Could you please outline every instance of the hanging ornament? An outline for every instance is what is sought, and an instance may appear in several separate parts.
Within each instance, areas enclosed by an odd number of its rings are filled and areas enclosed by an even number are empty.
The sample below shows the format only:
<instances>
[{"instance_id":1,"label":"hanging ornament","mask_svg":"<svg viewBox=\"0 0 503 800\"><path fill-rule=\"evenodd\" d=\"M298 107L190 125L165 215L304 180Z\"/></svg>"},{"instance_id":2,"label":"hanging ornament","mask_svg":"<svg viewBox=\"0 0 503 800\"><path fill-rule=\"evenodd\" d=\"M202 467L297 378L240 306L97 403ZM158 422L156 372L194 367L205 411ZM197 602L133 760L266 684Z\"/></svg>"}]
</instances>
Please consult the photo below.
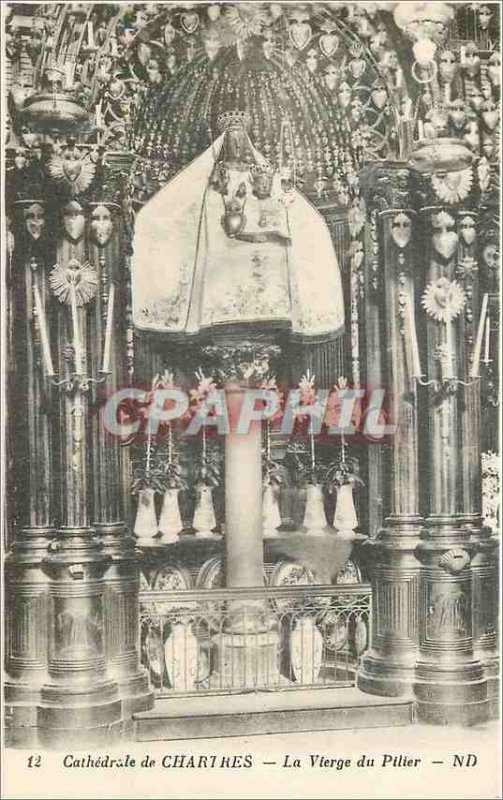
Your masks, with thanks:
<instances>
[{"instance_id":1,"label":"hanging ornament","mask_svg":"<svg viewBox=\"0 0 503 800\"><path fill-rule=\"evenodd\" d=\"M302 50L310 43L312 36L312 30L308 20L309 19L308 15L300 11L292 14L291 19L294 20L290 22L289 33L290 41L297 50Z\"/></svg>"},{"instance_id":2,"label":"hanging ornament","mask_svg":"<svg viewBox=\"0 0 503 800\"><path fill-rule=\"evenodd\" d=\"M471 189L473 181L473 176L471 166L466 169L447 173L443 175L437 174L432 175L431 180L432 186L438 198L442 201L448 204L455 204L467 197Z\"/></svg>"},{"instance_id":3,"label":"hanging ornament","mask_svg":"<svg viewBox=\"0 0 503 800\"><path fill-rule=\"evenodd\" d=\"M23 212L27 230L32 239L36 241L41 238L45 224L44 208L40 203L36 202L26 207Z\"/></svg>"},{"instance_id":4,"label":"hanging ornament","mask_svg":"<svg viewBox=\"0 0 503 800\"><path fill-rule=\"evenodd\" d=\"M466 302L466 296L464 290L458 282L452 281L445 277L441 277L436 280L431 282L427 287L422 297L422 304L427 314L437 321L444 322L449 322L456 318L461 312Z\"/></svg>"},{"instance_id":5,"label":"hanging ornament","mask_svg":"<svg viewBox=\"0 0 503 800\"><path fill-rule=\"evenodd\" d=\"M63 209L62 214L63 227L68 239L73 243L77 243L81 238L85 229L85 218L82 206L77 201L73 200L66 204Z\"/></svg>"},{"instance_id":6,"label":"hanging ornament","mask_svg":"<svg viewBox=\"0 0 503 800\"><path fill-rule=\"evenodd\" d=\"M386 104L388 97L387 91L384 85L379 83L371 90L370 97L373 104L378 110L382 110Z\"/></svg>"},{"instance_id":7,"label":"hanging ornament","mask_svg":"<svg viewBox=\"0 0 503 800\"><path fill-rule=\"evenodd\" d=\"M195 33L199 26L199 17L196 11L188 11L181 14L180 18L180 22L182 27L186 33L191 34Z\"/></svg>"},{"instance_id":8,"label":"hanging ornament","mask_svg":"<svg viewBox=\"0 0 503 800\"><path fill-rule=\"evenodd\" d=\"M466 214L461 218L458 224L459 233L462 239L467 246L471 246L474 242L476 237L476 233L475 220L473 216Z\"/></svg>"},{"instance_id":9,"label":"hanging ornament","mask_svg":"<svg viewBox=\"0 0 503 800\"><path fill-rule=\"evenodd\" d=\"M391 225L391 234L395 243L400 249L404 249L410 241L412 233L412 226L411 219L405 213L401 212L393 218Z\"/></svg>"},{"instance_id":10,"label":"hanging ornament","mask_svg":"<svg viewBox=\"0 0 503 800\"><path fill-rule=\"evenodd\" d=\"M47 166L47 170L50 177L59 184L63 186L74 195L79 194L89 187L95 175L95 166L92 161L88 152L83 151L75 145L72 140L67 147L58 152L54 153L49 160Z\"/></svg>"},{"instance_id":11,"label":"hanging ornament","mask_svg":"<svg viewBox=\"0 0 503 800\"><path fill-rule=\"evenodd\" d=\"M213 3L208 7L207 12L208 16L211 21L214 22L220 17L221 10L219 5L215 3Z\"/></svg>"},{"instance_id":12,"label":"hanging ornament","mask_svg":"<svg viewBox=\"0 0 503 800\"><path fill-rule=\"evenodd\" d=\"M76 258L72 258L65 265L55 264L49 275L49 282L52 290L56 298L62 303L70 305L72 292L74 291L77 306L80 307L88 303L96 294L99 285L99 281L97 273L94 267L88 262L80 263Z\"/></svg>"},{"instance_id":13,"label":"hanging ornament","mask_svg":"<svg viewBox=\"0 0 503 800\"><path fill-rule=\"evenodd\" d=\"M321 35L319 39L319 47L323 55L327 58L332 57L337 50L339 46L339 38L333 32L332 28Z\"/></svg>"},{"instance_id":14,"label":"hanging ornament","mask_svg":"<svg viewBox=\"0 0 503 800\"><path fill-rule=\"evenodd\" d=\"M433 216L432 225L434 232L432 238L432 242L438 254L442 256L445 260L449 260L453 255L457 247L458 237L456 233L451 229L454 225L454 219L443 211Z\"/></svg>"},{"instance_id":15,"label":"hanging ornament","mask_svg":"<svg viewBox=\"0 0 503 800\"><path fill-rule=\"evenodd\" d=\"M113 232L113 223L110 209L105 204L97 204L94 208L91 214L90 230L91 240L99 247L104 247L108 242Z\"/></svg>"}]
</instances>

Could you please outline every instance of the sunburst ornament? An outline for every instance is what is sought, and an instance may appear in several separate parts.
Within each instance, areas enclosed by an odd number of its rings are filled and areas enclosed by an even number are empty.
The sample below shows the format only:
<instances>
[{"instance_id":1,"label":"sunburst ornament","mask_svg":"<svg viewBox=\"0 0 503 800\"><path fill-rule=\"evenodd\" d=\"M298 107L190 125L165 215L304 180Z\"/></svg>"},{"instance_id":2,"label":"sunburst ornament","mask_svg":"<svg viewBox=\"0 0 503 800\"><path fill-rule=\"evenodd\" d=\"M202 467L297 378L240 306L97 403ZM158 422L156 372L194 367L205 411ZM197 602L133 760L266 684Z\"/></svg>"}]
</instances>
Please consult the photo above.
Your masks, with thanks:
<instances>
[{"instance_id":1,"label":"sunburst ornament","mask_svg":"<svg viewBox=\"0 0 503 800\"><path fill-rule=\"evenodd\" d=\"M450 205L465 199L471 190L473 181L473 175L471 167L441 175L432 174L431 182L438 199Z\"/></svg>"},{"instance_id":2,"label":"sunburst ornament","mask_svg":"<svg viewBox=\"0 0 503 800\"><path fill-rule=\"evenodd\" d=\"M72 258L65 265L55 264L49 275L49 280L51 288L56 298L62 303L70 305L72 301L72 287L74 287L76 302L77 306L80 307L88 303L96 294L99 283L98 275L95 268L87 261L82 264L76 259Z\"/></svg>"},{"instance_id":3,"label":"sunburst ornament","mask_svg":"<svg viewBox=\"0 0 503 800\"><path fill-rule=\"evenodd\" d=\"M438 321L446 323L450 322L460 314L466 302L466 295L461 285L455 281L451 281L445 277L441 277L429 284L426 289L422 297L422 304L428 315Z\"/></svg>"}]
</instances>

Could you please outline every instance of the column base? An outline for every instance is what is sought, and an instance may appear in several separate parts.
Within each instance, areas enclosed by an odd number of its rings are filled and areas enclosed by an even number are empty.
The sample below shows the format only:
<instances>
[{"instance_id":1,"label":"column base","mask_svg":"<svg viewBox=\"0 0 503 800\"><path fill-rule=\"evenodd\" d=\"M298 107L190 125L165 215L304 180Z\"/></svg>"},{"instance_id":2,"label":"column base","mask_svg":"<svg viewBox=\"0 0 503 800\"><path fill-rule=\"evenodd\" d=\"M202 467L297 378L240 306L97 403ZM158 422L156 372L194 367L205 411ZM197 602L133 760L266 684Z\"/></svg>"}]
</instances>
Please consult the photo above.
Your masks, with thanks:
<instances>
[{"instance_id":1,"label":"column base","mask_svg":"<svg viewBox=\"0 0 503 800\"><path fill-rule=\"evenodd\" d=\"M154 693L150 690L149 680L146 672L142 671L141 673L123 680L117 679L118 692L122 705L122 714L123 718L130 717L133 713L150 710L154 705Z\"/></svg>"},{"instance_id":2,"label":"column base","mask_svg":"<svg viewBox=\"0 0 503 800\"><path fill-rule=\"evenodd\" d=\"M216 670L210 678L210 684L212 688L233 689L253 689L271 686L277 686L281 681L281 676L279 670L279 633L272 631L257 633L222 633L213 638L217 648L217 661Z\"/></svg>"},{"instance_id":3,"label":"column base","mask_svg":"<svg viewBox=\"0 0 503 800\"><path fill-rule=\"evenodd\" d=\"M16 747L29 748L37 744L37 707L40 702L41 691L30 685L24 685L15 681L11 682L8 677L4 685L5 735L5 742L7 747Z\"/></svg>"},{"instance_id":4,"label":"column base","mask_svg":"<svg viewBox=\"0 0 503 800\"><path fill-rule=\"evenodd\" d=\"M416 681L414 685L414 696L417 706L417 717L419 722L448 725L455 724L468 726L487 721L489 717L488 687L482 664L477 661L470 661L461 665L418 662L416 666Z\"/></svg>"},{"instance_id":5,"label":"column base","mask_svg":"<svg viewBox=\"0 0 503 800\"><path fill-rule=\"evenodd\" d=\"M487 682L487 692L489 704L489 719L500 719L500 660L498 655L489 654L475 650L474 654L483 666Z\"/></svg>"},{"instance_id":6,"label":"column base","mask_svg":"<svg viewBox=\"0 0 503 800\"><path fill-rule=\"evenodd\" d=\"M114 680L101 684L96 688L65 687L46 685L42 691L42 701L37 710L37 723L39 730L39 741L43 746L57 748L81 744L86 746L108 744L118 741L123 727L121 702L117 695L117 685Z\"/></svg>"},{"instance_id":7,"label":"column base","mask_svg":"<svg viewBox=\"0 0 503 800\"><path fill-rule=\"evenodd\" d=\"M388 697L411 697L415 676L414 662L406 662L394 661L388 657L380 656L377 652L370 651L362 659L357 676L357 688L366 693Z\"/></svg>"}]
</instances>

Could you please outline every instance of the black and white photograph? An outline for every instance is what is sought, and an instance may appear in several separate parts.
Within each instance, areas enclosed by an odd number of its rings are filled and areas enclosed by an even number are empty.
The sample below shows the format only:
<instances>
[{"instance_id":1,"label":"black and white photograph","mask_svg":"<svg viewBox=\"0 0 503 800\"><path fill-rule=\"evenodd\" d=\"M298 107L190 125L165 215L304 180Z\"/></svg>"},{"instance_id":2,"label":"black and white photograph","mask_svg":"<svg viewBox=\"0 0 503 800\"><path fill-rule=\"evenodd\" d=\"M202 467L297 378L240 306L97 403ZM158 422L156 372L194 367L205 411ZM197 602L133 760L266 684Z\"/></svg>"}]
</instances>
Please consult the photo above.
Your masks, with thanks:
<instances>
[{"instance_id":1,"label":"black and white photograph","mask_svg":"<svg viewBox=\"0 0 503 800\"><path fill-rule=\"evenodd\" d=\"M501 797L500 668L500 329L501 7L499 2L32 2L2 2L2 390L3 670L2 731L5 798L303 798L490 799Z\"/></svg>"}]
</instances>

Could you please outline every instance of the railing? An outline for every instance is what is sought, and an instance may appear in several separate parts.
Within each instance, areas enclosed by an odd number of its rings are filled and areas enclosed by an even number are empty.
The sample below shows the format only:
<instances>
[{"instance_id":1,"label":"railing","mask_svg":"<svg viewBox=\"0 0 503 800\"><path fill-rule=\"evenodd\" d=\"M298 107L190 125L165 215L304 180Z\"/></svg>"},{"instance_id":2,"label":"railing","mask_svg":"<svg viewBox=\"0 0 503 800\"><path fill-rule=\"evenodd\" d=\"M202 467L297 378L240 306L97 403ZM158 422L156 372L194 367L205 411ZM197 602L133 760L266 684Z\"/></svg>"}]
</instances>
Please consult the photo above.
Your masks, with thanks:
<instances>
[{"instance_id":1,"label":"railing","mask_svg":"<svg viewBox=\"0 0 503 800\"><path fill-rule=\"evenodd\" d=\"M158 695L188 694L354 685L359 661L370 640L371 592L369 584L333 586L292 586L249 589L223 589L172 591L152 590L140 592L142 660L149 673L152 687Z\"/></svg>"}]
</instances>

